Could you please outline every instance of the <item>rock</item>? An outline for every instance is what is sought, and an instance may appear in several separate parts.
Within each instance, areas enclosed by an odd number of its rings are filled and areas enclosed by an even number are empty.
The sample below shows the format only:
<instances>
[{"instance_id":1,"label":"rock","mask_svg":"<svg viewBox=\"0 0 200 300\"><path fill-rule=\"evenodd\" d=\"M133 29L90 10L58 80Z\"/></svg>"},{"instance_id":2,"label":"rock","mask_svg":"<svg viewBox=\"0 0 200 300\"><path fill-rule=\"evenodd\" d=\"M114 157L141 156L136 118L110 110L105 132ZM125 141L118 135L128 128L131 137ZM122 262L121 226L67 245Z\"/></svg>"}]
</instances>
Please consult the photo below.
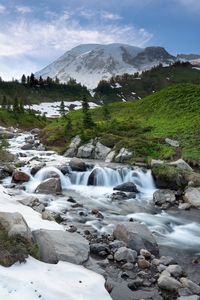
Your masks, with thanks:
<instances>
[{"instance_id":1,"label":"rock","mask_svg":"<svg viewBox=\"0 0 200 300\"><path fill-rule=\"evenodd\" d=\"M55 221L54 217L53 217L51 212L46 210L42 212L42 219L50 221Z\"/></svg>"},{"instance_id":2,"label":"rock","mask_svg":"<svg viewBox=\"0 0 200 300\"><path fill-rule=\"evenodd\" d=\"M135 250L129 249L125 247L122 247L120 248L116 251L114 255L114 259L119 262L124 261L131 263L134 263L137 257L137 252Z\"/></svg>"},{"instance_id":3,"label":"rock","mask_svg":"<svg viewBox=\"0 0 200 300\"><path fill-rule=\"evenodd\" d=\"M174 260L175 259L169 256L161 256L160 259L160 264L163 264L165 266L176 264L176 261Z\"/></svg>"},{"instance_id":4,"label":"rock","mask_svg":"<svg viewBox=\"0 0 200 300\"><path fill-rule=\"evenodd\" d=\"M4 129L5 130L0 130L0 139L11 139L15 137L15 134L12 132L8 131Z\"/></svg>"},{"instance_id":5,"label":"rock","mask_svg":"<svg viewBox=\"0 0 200 300\"><path fill-rule=\"evenodd\" d=\"M139 253L140 249L146 249L152 253L153 254L158 254L158 246L156 241L152 234L146 225L135 222L125 222L122 224L118 224L114 230L113 234L116 239L123 241L126 245L128 247L132 249L137 251Z\"/></svg>"},{"instance_id":6,"label":"rock","mask_svg":"<svg viewBox=\"0 0 200 300\"><path fill-rule=\"evenodd\" d=\"M136 192L137 194L138 190L135 184L131 182L127 182L125 183L124 183L113 188L113 190L117 190L125 192Z\"/></svg>"},{"instance_id":7,"label":"rock","mask_svg":"<svg viewBox=\"0 0 200 300\"><path fill-rule=\"evenodd\" d=\"M31 130L31 134L36 135L38 135L40 133L40 129L38 128L34 128Z\"/></svg>"},{"instance_id":8,"label":"rock","mask_svg":"<svg viewBox=\"0 0 200 300\"><path fill-rule=\"evenodd\" d=\"M77 158L72 158L69 163L70 168L71 166L72 171L85 172L87 169L87 165L86 167L85 161L84 163L81 159Z\"/></svg>"},{"instance_id":9,"label":"rock","mask_svg":"<svg viewBox=\"0 0 200 300\"><path fill-rule=\"evenodd\" d=\"M59 167L59 168L63 175L69 174L70 173L70 169L69 166L63 166Z\"/></svg>"},{"instance_id":10,"label":"rock","mask_svg":"<svg viewBox=\"0 0 200 300\"><path fill-rule=\"evenodd\" d=\"M110 248L112 252L116 252L117 250L118 249L122 247L125 247L126 245L123 241L115 240L109 244L109 248Z\"/></svg>"},{"instance_id":11,"label":"rock","mask_svg":"<svg viewBox=\"0 0 200 300\"><path fill-rule=\"evenodd\" d=\"M125 161L132 156L132 152L131 152L127 149L125 148L121 148L120 152L119 153L115 158L115 162L117 162L121 163Z\"/></svg>"},{"instance_id":12,"label":"rock","mask_svg":"<svg viewBox=\"0 0 200 300\"><path fill-rule=\"evenodd\" d=\"M178 300L200 300L200 297L197 295L192 295L190 296L182 296L177 299Z\"/></svg>"},{"instance_id":13,"label":"rock","mask_svg":"<svg viewBox=\"0 0 200 300\"><path fill-rule=\"evenodd\" d=\"M101 256L105 256L100 254L104 253L106 254L104 255L106 255L110 254L110 250L108 245L104 243L94 243L96 244L91 244L90 247L90 252L93 254Z\"/></svg>"},{"instance_id":14,"label":"rock","mask_svg":"<svg viewBox=\"0 0 200 300\"><path fill-rule=\"evenodd\" d=\"M152 159L150 164L151 166L152 167L164 164L164 161L160 160L158 160Z\"/></svg>"},{"instance_id":15,"label":"rock","mask_svg":"<svg viewBox=\"0 0 200 300\"><path fill-rule=\"evenodd\" d=\"M175 279L171 277L165 275L161 275L158 280L158 284L159 288L172 292L177 292L180 287L181 289L181 283Z\"/></svg>"},{"instance_id":16,"label":"rock","mask_svg":"<svg viewBox=\"0 0 200 300\"><path fill-rule=\"evenodd\" d=\"M72 157L76 156L77 152L77 149L81 142L81 139L79 135L75 136L72 140L68 149L65 153L64 156L67 157Z\"/></svg>"},{"instance_id":17,"label":"rock","mask_svg":"<svg viewBox=\"0 0 200 300\"><path fill-rule=\"evenodd\" d=\"M22 150L32 150L34 146L33 144L29 143L26 144L21 147Z\"/></svg>"},{"instance_id":18,"label":"rock","mask_svg":"<svg viewBox=\"0 0 200 300\"><path fill-rule=\"evenodd\" d=\"M169 163L169 165L175 166L179 168L180 169L189 171L193 171L193 169L189 166L190 165L183 160L184 159L179 159L179 160Z\"/></svg>"},{"instance_id":19,"label":"rock","mask_svg":"<svg viewBox=\"0 0 200 300\"><path fill-rule=\"evenodd\" d=\"M102 144L98 141L96 144L94 155L94 158L100 160L105 160L107 156L111 150L111 148L109 148Z\"/></svg>"},{"instance_id":20,"label":"rock","mask_svg":"<svg viewBox=\"0 0 200 300\"><path fill-rule=\"evenodd\" d=\"M19 213L0 212L0 223L3 228L7 231L9 237L10 236L18 235L29 241L32 241L32 235L30 230L26 222L21 214Z\"/></svg>"},{"instance_id":21,"label":"rock","mask_svg":"<svg viewBox=\"0 0 200 300\"><path fill-rule=\"evenodd\" d=\"M109 163L113 161L115 156L115 151L112 151L108 154L107 155L105 161L107 163Z\"/></svg>"},{"instance_id":22,"label":"rock","mask_svg":"<svg viewBox=\"0 0 200 300\"><path fill-rule=\"evenodd\" d=\"M133 300L133 296L132 291L128 288L126 284L119 284L115 286L114 286L110 295L113 300Z\"/></svg>"},{"instance_id":23,"label":"rock","mask_svg":"<svg viewBox=\"0 0 200 300\"><path fill-rule=\"evenodd\" d=\"M166 143L173 147L174 147L178 148L179 146L179 142L178 141L167 138L165 140Z\"/></svg>"},{"instance_id":24,"label":"rock","mask_svg":"<svg viewBox=\"0 0 200 300\"><path fill-rule=\"evenodd\" d=\"M26 206L32 207L31 208L35 206L38 206L40 203L39 199L37 197L31 196L29 196L23 199L17 201Z\"/></svg>"},{"instance_id":25,"label":"rock","mask_svg":"<svg viewBox=\"0 0 200 300\"><path fill-rule=\"evenodd\" d=\"M155 205L161 206L166 204L169 203L172 205L174 204L176 200L175 193L174 191L166 189L162 189L155 191L153 195L153 200Z\"/></svg>"},{"instance_id":26,"label":"rock","mask_svg":"<svg viewBox=\"0 0 200 300\"><path fill-rule=\"evenodd\" d=\"M37 165L36 165L31 168L31 175L34 175L40 170L47 165L45 164L47 163L41 163Z\"/></svg>"},{"instance_id":27,"label":"rock","mask_svg":"<svg viewBox=\"0 0 200 300\"><path fill-rule=\"evenodd\" d=\"M77 233L72 233L65 231L40 229L40 230L33 231L33 235L35 240L39 246L40 252L40 259L47 263L56 263L61 260L61 261L65 261L76 264L81 264L88 260L89 254L89 245L87 240Z\"/></svg>"},{"instance_id":28,"label":"rock","mask_svg":"<svg viewBox=\"0 0 200 300\"><path fill-rule=\"evenodd\" d=\"M196 188L190 187L187 189L186 190L184 196L184 200L188 203L193 207L198 208L196 209L200 209L200 188Z\"/></svg>"},{"instance_id":29,"label":"rock","mask_svg":"<svg viewBox=\"0 0 200 300\"><path fill-rule=\"evenodd\" d=\"M99 170L99 168L95 168L90 174L88 178L87 186L88 185L96 186L97 184L97 178Z\"/></svg>"},{"instance_id":30,"label":"rock","mask_svg":"<svg viewBox=\"0 0 200 300\"><path fill-rule=\"evenodd\" d=\"M182 269L179 265L169 265L166 269L166 271L170 273L173 277L177 278L181 276L183 274L183 270Z\"/></svg>"},{"instance_id":31,"label":"rock","mask_svg":"<svg viewBox=\"0 0 200 300\"><path fill-rule=\"evenodd\" d=\"M135 291L132 294L132 299L137 300L163 300L163 299L162 295L161 297L157 289L153 288L152 289L148 289L144 290L143 289Z\"/></svg>"},{"instance_id":32,"label":"rock","mask_svg":"<svg viewBox=\"0 0 200 300\"><path fill-rule=\"evenodd\" d=\"M78 150L77 157L80 158L93 158L94 156L94 152L95 146L93 145L93 141L92 139L89 143L85 144L82 146L78 148Z\"/></svg>"},{"instance_id":33,"label":"rock","mask_svg":"<svg viewBox=\"0 0 200 300\"><path fill-rule=\"evenodd\" d=\"M141 249L140 251L140 255L144 256L146 258L151 258L151 253L147 250L145 249Z\"/></svg>"},{"instance_id":34,"label":"rock","mask_svg":"<svg viewBox=\"0 0 200 300\"><path fill-rule=\"evenodd\" d=\"M182 210L187 210L191 208L191 204L187 203L179 203L179 204L178 208Z\"/></svg>"},{"instance_id":35,"label":"rock","mask_svg":"<svg viewBox=\"0 0 200 300\"><path fill-rule=\"evenodd\" d=\"M49 178L42 182L38 185L35 192L37 193L54 194L59 194L63 191L62 190L60 178Z\"/></svg>"},{"instance_id":36,"label":"rock","mask_svg":"<svg viewBox=\"0 0 200 300\"><path fill-rule=\"evenodd\" d=\"M187 288L188 289L190 293L189 295L196 295L194 294L200 295L200 286L190 280L186 278L182 277L180 280L181 284L182 282L182 287L185 288Z\"/></svg>"},{"instance_id":37,"label":"rock","mask_svg":"<svg viewBox=\"0 0 200 300\"><path fill-rule=\"evenodd\" d=\"M146 269L150 267L151 266L150 262L149 262L145 259L140 259L142 258L138 259L137 263L139 268L142 269Z\"/></svg>"},{"instance_id":38,"label":"rock","mask_svg":"<svg viewBox=\"0 0 200 300\"><path fill-rule=\"evenodd\" d=\"M30 175L29 175L26 173L20 170L15 170L12 175L12 182L16 183L20 183L27 182L30 180Z\"/></svg>"}]
</instances>

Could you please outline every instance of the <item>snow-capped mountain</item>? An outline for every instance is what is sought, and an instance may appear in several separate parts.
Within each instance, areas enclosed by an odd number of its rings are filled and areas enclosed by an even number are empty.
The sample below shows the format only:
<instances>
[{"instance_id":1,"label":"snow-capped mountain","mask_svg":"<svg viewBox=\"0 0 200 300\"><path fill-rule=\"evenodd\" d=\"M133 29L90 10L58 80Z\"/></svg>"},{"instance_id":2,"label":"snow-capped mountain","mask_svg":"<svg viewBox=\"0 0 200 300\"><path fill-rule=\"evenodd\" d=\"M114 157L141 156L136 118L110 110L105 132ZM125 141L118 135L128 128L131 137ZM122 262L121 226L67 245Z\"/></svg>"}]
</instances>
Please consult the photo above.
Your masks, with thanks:
<instances>
[{"instance_id":1,"label":"snow-capped mountain","mask_svg":"<svg viewBox=\"0 0 200 300\"><path fill-rule=\"evenodd\" d=\"M141 48L123 44L111 44L107 45L95 44L83 44L85 45L80 45L67 52L55 61L40 71L36 73L36 77L42 76L44 79L48 76L52 78L58 78L62 82L67 82L70 78L73 78L90 88L95 88L100 80L104 79L106 80L115 75L120 75L126 73L132 74L138 71L149 69L160 63L166 64L166 65L176 60L176 57L172 56L162 47L153 47Z\"/></svg>"}]
</instances>

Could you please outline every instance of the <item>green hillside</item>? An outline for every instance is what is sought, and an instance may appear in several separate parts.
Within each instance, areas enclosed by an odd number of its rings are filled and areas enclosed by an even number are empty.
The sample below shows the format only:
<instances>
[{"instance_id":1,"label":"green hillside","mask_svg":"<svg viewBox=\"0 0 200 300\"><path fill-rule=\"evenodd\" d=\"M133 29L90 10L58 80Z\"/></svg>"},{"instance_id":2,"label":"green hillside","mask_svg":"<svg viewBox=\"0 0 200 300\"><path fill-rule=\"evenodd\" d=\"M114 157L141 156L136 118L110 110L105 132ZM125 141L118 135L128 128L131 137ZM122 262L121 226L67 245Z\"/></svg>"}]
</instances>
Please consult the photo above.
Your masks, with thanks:
<instances>
[{"instance_id":1,"label":"green hillside","mask_svg":"<svg viewBox=\"0 0 200 300\"><path fill-rule=\"evenodd\" d=\"M192 83L196 84L200 83L200 71L193 68L193 66L188 63L183 63L177 62L169 67L158 66L148 71L145 71L140 74L137 73L133 75L127 74L120 76L116 76L111 78L110 82L101 81L96 89L95 97L97 101L102 99L106 102L120 101L123 99L129 101L133 99L139 99L151 94L171 85L182 83Z\"/></svg>"},{"instance_id":2,"label":"green hillside","mask_svg":"<svg viewBox=\"0 0 200 300\"><path fill-rule=\"evenodd\" d=\"M72 125L67 131L69 121L64 118L53 122L46 127L43 132L43 141L50 147L57 145L56 149L64 151L73 136L80 134L84 142L95 136L101 137L103 143L108 146L117 148L126 147L133 151L132 161L146 161L150 158L154 158L169 159L181 157L187 160L200 160L200 85L190 84L181 84L168 87L141 100L132 102L123 103L121 102L109 104L107 108L109 114L109 118L105 119L105 109L101 107L91 111L92 117L96 125L89 129L85 129L82 122L83 114L81 110L72 112L69 115ZM177 139L180 144L180 148L176 149L165 143L165 138L170 138Z\"/></svg>"}]
</instances>

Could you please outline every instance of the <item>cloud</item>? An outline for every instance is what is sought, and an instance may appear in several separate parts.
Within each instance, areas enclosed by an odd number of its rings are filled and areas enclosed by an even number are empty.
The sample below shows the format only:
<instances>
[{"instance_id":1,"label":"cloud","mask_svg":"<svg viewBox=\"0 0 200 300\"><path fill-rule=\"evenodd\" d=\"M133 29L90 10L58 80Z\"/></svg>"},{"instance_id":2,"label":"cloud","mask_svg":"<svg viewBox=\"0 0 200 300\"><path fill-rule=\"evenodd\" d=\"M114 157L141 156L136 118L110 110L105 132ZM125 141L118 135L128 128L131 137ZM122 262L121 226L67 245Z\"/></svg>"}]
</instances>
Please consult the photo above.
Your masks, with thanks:
<instances>
[{"instance_id":1,"label":"cloud","mask_svg":"<svg viewBox=\"0 0 200 300\"><path fill-rule=\"evenodd\" d=\"M6 11L6 7L0 4L0 13L4 13Z\"/></svg>"},{"instance_id":2,"label":"cloud","mask_svg":"<svg viewBox=\"0 0 200 300\"><path fill-rule=\"evenodd\" d=\"M176 4L180 4L187 9L188 9L188 11L196 12L199 13L200 11L200 1L198 0L173 0Z\"/></svg>"},{"instance_id":3,"label":"cloud","mask_svg":"<svg viewBox=\"0 0 200 300\"><path fill-rule=\"evenodd\" d=\"M115 14L108 12L103 12L101 15L102 18L106 20L115 21L120 20L123 18L117 14Z\"/></svg>"},{"instance_id":4,"label":"cloud","mask_svg":"<svg viewBox=\"0 0 200 300\"><path fill-rule=\"evenodd\" d=\"M32 9L30 7L26 6L17 6L16 9L18 12L24 14L33 12L32 11Z\"/></svg>"}]
</instances>

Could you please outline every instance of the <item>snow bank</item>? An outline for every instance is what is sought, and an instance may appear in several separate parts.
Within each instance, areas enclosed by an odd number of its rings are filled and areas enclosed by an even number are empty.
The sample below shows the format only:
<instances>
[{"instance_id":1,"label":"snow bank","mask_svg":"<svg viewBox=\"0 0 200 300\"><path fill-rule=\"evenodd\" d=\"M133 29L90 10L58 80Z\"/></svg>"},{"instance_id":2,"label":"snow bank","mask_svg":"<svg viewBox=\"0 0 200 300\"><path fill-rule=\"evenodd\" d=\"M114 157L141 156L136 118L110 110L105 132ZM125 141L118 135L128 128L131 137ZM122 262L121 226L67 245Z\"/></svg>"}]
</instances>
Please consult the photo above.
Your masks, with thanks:
<instances>
[{"instance_id":1,"label":"snow bank","mask_svg":"<svg viewBox=\"0 0 200 300\"><path fill-rule=\"evenodd\" d=\"M9 268L7 268L0 266L0 299L5 300L59 300L112 300L104 287L104 281L103 277L82 267L65 262L60 262L56 265L52 265L40 262L31 257L30 256L25 264L20 264L18 263Z\"/></svg>"}]
</instances>

